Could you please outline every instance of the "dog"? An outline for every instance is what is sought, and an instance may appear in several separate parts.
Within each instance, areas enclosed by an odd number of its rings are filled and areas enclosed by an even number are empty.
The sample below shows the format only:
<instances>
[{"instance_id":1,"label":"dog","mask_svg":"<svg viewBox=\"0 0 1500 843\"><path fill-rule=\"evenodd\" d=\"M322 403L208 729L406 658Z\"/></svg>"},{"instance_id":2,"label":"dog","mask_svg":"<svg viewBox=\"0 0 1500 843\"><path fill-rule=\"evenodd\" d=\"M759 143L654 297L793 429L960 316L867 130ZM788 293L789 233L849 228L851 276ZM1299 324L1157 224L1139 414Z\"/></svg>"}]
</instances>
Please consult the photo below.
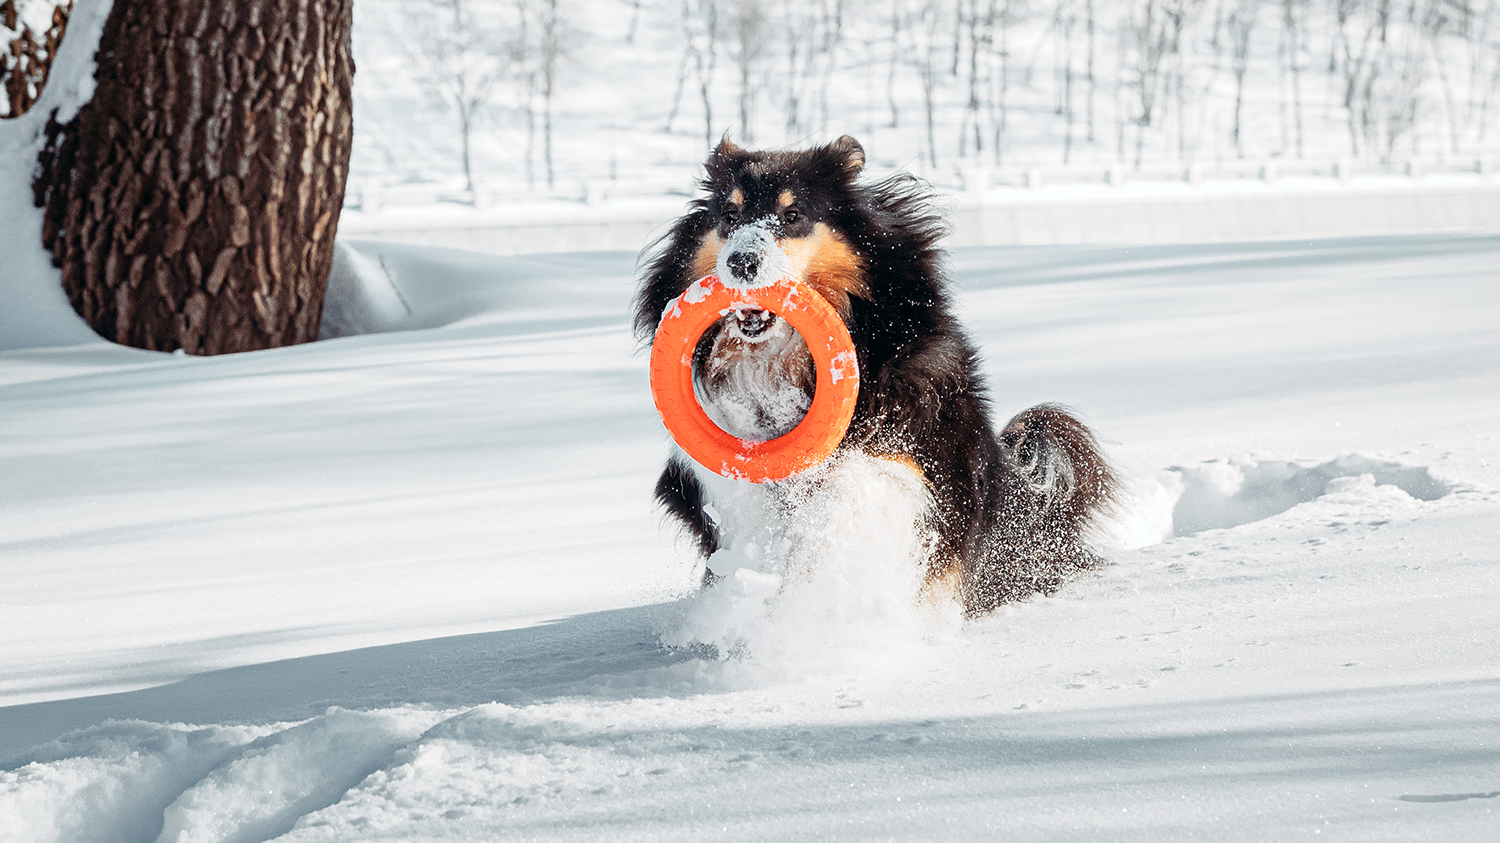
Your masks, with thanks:
<instances>
[{"instance_id":1,"label":"dog","mask_svg":"<svg viewBox=\"0 0 1500 843\"><path fill-rule=\"evenodd\" d=\"M853 420L830 462L856 455L914 473L925 496L920 524L924 595L956 600L970 618L1037 593L1053 594L1068 577L1101 563L1089 544L1090 529L1116 501L1117 479L1092 432L1061 405L1045 404L1022 411L995 434L975 348L954 316L938 241L947 231L923 183L905 174L874 182L861 179L865 150L846 135L829 144L798 151L748 151L724 139L707 159L701 194L670 230L643 253L643 280L634 304L637 338L649 343L667 305L697 279L714 273L728 286L753 287L790 276L805 282L836 309L854 341L861 379ZM695 393L705 410L722 429L743 439L765 441L792 430L810 405L815 381L812 359L802 338L772 312L746 309L724 316L704 333L693 355ZM655 498L695 542L705 561L705 584L716 578L707 565L717 550L735 540L733 511L747 482L720 478L678 451L670 458L655 488ZM766 485L765 496L797 485L793 478Z\"/></svg>"}]
</instances>

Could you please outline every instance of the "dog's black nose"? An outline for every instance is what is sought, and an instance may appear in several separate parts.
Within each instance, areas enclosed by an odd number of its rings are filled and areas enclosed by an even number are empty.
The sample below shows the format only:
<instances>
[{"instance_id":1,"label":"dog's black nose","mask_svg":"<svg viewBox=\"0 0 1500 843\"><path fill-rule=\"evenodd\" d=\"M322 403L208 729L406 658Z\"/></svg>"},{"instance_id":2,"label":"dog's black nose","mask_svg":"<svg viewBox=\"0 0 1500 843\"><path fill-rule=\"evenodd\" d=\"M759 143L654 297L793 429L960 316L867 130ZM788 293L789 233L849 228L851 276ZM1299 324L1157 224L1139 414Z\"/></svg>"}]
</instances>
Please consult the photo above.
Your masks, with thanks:
<instances>
[{"instance_id":1,"label":"dog's black nose","mask_svg":"<svg viewBox=\"0 0 1500 843\"><path fill-rule=\"evenodd\" d=\"M761 262L759 254L751 252L739 251L731 254L727 260L727 264L734 276L745 283L754 279L757 274Z\"/></svg>"}]
</instances>

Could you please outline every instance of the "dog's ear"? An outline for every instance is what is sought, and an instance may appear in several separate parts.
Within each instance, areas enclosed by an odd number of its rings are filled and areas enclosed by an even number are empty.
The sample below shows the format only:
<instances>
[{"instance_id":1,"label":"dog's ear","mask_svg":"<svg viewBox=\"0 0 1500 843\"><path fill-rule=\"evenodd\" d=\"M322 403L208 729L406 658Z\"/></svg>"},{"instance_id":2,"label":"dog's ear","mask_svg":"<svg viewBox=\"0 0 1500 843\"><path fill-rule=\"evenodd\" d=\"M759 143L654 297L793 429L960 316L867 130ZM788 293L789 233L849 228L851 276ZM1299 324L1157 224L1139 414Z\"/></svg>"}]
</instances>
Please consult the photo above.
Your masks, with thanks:
<instances>
[{"instance_id":1,"label":"dog's ear","mask_svg":"<svg viewBox=\"0 0 1500 843\"><path fill-rule=\"evenodd\" d=\"M828 146L829 151L841 161L848 176L852 178L858 175L865 165L865 153L860 143L850 135L843 135Z\"/></svg>"},{"instance_id":2,"label":"dog's ear","mask_svg":"<svg viewBox=\"0 0 1500 843\"><path fill-rule=\"evenodd\" d=\"M706 186L720 183L731 177L731 173L743 164L752 154L730 141L726 134L705 162L707 177Z\"/></svg>"},{"instance_id":3,"label":"dog's ear","mask_svg":"<svg viewBox=\"0 0 1500 843\"><path fill-rule=\"evenodd\" d=\"M710 156L711 161L728 163L746 155L745 150L729 140L726 134Z\"/></svg>"}]
</instances>

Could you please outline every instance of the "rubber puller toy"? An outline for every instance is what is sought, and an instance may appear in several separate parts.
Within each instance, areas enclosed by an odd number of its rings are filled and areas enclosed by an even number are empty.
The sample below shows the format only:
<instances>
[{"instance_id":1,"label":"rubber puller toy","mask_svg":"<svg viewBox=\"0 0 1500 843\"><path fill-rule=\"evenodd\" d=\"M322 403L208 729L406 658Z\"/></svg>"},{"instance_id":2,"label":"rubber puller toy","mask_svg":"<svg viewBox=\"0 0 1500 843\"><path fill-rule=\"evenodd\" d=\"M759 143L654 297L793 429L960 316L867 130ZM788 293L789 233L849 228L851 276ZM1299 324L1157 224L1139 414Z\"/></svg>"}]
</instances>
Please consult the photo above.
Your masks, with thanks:
<instances>
[{"instance_id":1,"label":"rubber puller toy","mask_svg":"<svg viewBox=\"0 0 1500 843\"><path fill-rule=\"evenodd\" d=\"M849 332L833 306L805 283L789 279L753 288L727 288L714 274L694 282L666 307L654 337L650 360L650 383L655 405L665 426L679 446L699 464L726 477L759 483L779 481L819 464L834 452L852 420L859 383L857 356ZM693 390L693 354L703 333L722 317L743 309L759 309L775 313L800 334L812 355L816 369L815 393L809 410L794 429L768 442L743 440L720 429L701 407Z\"/></svg>"}]
</instances>

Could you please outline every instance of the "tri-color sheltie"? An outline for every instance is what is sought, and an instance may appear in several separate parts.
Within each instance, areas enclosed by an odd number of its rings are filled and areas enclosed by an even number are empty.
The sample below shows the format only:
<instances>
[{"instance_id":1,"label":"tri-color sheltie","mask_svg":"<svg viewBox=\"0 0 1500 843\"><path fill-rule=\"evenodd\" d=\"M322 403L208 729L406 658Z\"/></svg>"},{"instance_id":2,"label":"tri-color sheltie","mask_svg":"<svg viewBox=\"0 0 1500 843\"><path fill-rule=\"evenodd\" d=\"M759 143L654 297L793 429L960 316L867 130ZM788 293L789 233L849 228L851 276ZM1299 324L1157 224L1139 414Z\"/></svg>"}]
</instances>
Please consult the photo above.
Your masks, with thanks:
<instances>
[{"instance_id":1,"label":"tri-color sheltie","mask_svg":"<svg viewBox=\"0 0 1500 843\"><path fill-rule=\"evenodd\" d=\"M831 462L848 459L887 461L892 471L914 477L907 485L922 497L918 530L928 599L957 599L970 617L1037 592L1052 593L1071 575L1099 562L1086 541L1090 526L1115 500L1116 479L1089 429L1056 404L1021 411L995 434L973 344L954 317L937 241L946 231L921 182L905 174L874 182L860 180L865 160L861 144L846 135L830 144L801 151L747 151L725 140L708 158L702 194L661 240L649 248L634 321L638 337L649 342L668 303L699 277L715 273L729 286L752 287L792 275L816 290L838 310L856 345L861 383L853 420ZM700 404L723 429L743 439L768 440L792 430L810 405L815 378L810 353L799 335L769 311L746 310L727 315L706 332L695 350L694 381ZM694 540L708 563L704 580L712 583L714 552L736 541L733 507L743 505L746 482L719 477L679 452L671 457L655 488L656 498ZM761 500L793 492L799 477L758 489Z\"/></svg>"}]
</instances>

